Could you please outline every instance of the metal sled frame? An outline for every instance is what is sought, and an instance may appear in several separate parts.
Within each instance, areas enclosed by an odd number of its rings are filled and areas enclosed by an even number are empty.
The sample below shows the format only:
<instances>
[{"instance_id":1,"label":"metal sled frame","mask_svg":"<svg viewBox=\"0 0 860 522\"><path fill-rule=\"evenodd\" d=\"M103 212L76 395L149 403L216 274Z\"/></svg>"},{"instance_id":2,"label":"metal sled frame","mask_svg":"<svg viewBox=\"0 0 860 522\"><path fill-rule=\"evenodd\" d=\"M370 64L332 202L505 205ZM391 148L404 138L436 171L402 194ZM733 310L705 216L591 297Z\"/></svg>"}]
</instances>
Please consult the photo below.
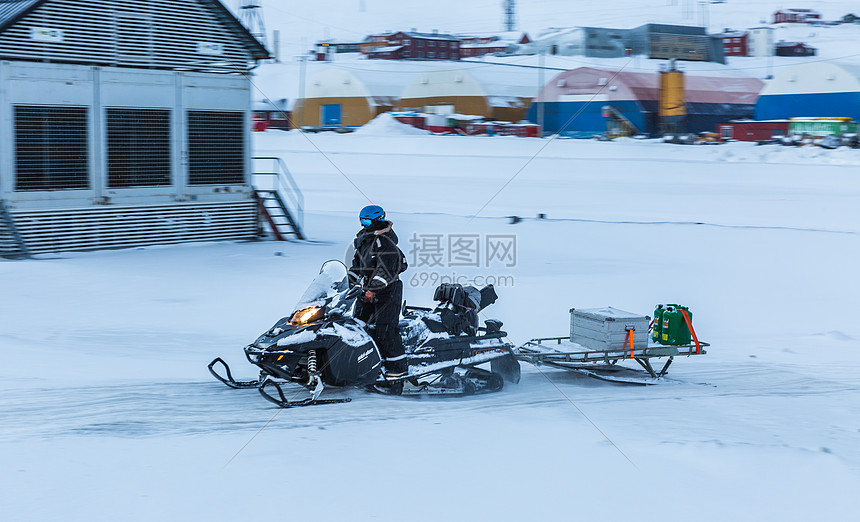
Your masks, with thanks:
<instances>
[{"instance_id":1,"label":"metal sled frame","mask_svg":"<svg viewBox=\"0 0 860 522\"><path fill-rule=\"evenodd\" d=\"M695 344L690 344L677 346L661 345L630 349L590 350L570 342L569 337L535 338L514 349L516 359L536 365L542 364L583 374L590 377L611 382L646 385L655 384L665 375L676 356L703 355L707 353L703 348L711 345L700 341ZM627 378L608 375L622 370L635 371L623 366L615 366L620 361L633 359L647 372L646 378ZM652 367L651 359L659 359L669 357L658 372ZM578 350L564 350L575 346Z\"/></svg>"}]
</instances>

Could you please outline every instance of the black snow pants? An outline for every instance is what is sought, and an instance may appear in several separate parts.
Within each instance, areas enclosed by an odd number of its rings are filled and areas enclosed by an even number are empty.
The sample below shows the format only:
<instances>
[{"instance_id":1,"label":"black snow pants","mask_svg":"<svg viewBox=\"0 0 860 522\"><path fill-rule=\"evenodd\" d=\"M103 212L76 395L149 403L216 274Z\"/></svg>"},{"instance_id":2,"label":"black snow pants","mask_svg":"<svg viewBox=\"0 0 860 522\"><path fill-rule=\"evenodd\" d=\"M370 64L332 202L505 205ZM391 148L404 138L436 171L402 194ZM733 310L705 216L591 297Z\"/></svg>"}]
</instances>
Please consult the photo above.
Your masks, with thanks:
<instances>
[{"instance_id":1,"label":"black snow pants","mask_svg":"<svg viewBox=\"0 0 860 522\"><path fill-rule=\"evenodd\" d=\"M373 326L370 330L371 335L378 347L383 358L385 367L388 372L407 372L407 364L401 337L399 331L399 322L402 303L402 281L397 280L376 293L376 301L372 303L365 302L360 295L356 304L355 317Z\"/></svg>"}]
</instances>

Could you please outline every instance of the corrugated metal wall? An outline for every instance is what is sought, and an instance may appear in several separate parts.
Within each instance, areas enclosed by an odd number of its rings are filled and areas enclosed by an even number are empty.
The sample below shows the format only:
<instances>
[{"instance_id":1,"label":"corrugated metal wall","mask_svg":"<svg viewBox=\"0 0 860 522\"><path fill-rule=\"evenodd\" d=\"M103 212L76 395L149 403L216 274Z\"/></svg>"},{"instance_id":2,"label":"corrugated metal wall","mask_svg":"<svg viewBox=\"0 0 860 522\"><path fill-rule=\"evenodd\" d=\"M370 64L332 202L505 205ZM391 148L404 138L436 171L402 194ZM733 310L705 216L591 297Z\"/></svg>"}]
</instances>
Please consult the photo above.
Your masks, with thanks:
<instances>
[{"instance_id":1,"label":"corrugated metal wall","mask_svg":"<svg viewBox=\"0 0 860 522\"><path fill-rule=\"evenodd\" d=\"M249 53L214 14L197 0L51 0L38 7L0 35L0 58L33 61L52 61L70 63L194 70L245 71L251 58Z\"/></svg>"},{"instance_id":2,"label":"corrugated metal wall","mask_svg":"<svg viewBox=\"0 0 860 522\"><path fill-rule=\"evenodd\" d=\"M199 241L250 239L257 235L256 203L252 200L243 202L196 204L191 203L166 205L99 207L59 210L11 211L19 232L31 254L65 251L80 251ZM15 248L10 239L2 240L9 234L0 233L0 255Z\"/></svg>"}]
</instances>

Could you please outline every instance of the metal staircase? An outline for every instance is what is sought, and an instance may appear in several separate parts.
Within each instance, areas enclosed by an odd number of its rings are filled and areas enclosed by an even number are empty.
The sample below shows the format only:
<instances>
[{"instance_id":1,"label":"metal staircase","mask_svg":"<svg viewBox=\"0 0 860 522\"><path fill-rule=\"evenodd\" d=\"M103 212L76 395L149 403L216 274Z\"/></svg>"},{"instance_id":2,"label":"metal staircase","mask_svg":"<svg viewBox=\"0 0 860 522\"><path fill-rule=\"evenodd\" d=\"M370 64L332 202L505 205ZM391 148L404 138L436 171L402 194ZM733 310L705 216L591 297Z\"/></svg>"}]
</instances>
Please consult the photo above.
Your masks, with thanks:
<instances>
[{"instance_id":1,"label":"metal staircase","mask_svg":"<svg viewBox=\"0 0 860 522\"><path fill-rule=\"evenodd\" d=\"M282 159L278 157L254 157L254 189L258 204L258 209L263 221L268 227L275 239L282 241L287 240L287 236L291 235L300 240L306 239L303 232L304 210L304 199L303 195Z\"/></svg>"},{"instance_id":2,"label":"metal staircase","mask_svg":"<svg viewBox=\"0 0 860 522\"><path fill-rule=\"evenodd\" d=\"M16 225L15 220L6 207L4 201L0 198L0 257L15 259L26 259L31 257L30 252Z\"/></svg>"},{"instance_id":3,"label":"metal staircase","mask_svg":"<svg viewBox=\"0 0 860 522\"><path fill-rule=\"evenodd\" d=\"M636 126L619 111L613 106L607 105L602 107L602 116L607 119L607 130L606 134L609 138L622 137L630 137L640 133Z\"/></svg>"}]
</instances>

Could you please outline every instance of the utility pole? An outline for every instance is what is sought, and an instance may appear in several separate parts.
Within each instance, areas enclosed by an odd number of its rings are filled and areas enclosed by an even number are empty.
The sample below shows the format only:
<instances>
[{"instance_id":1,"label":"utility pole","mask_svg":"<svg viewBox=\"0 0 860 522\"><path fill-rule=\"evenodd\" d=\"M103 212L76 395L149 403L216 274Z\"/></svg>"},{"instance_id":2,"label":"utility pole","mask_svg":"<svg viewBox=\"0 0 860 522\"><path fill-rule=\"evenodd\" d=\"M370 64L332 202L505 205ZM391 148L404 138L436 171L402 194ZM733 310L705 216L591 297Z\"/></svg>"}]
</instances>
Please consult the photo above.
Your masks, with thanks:
<instances>
[{"instance_id":1,"label":"utility pole","mask_svg":"<svg viewBox=\"0 0 860 522\"><path fill-rule=\"evenodd\" d=\"M299 96L298 101L301 101L301 111L299 111L297 127L300 131L304 123L304 115L306 110L305 87L305 70L308 57L307 53L303 53L297 57L301 63L300 69L299 90ZM302 38L302 49L305 49L305 40ZM295 103L293 107L298 108L298 103Z\"/></svg>"},{"instance_id":2,"label":"utility pole","mask_svg":"<svg viewBox=\"0 0 860 522\"><path fill-rule=\"evenodd\" d=\"M544 65L545 51L543 48L540 53L538 81L538 100L537 115L539 130L539 135L542 139L544 130Z\"/></svg>"}]
</instances>

